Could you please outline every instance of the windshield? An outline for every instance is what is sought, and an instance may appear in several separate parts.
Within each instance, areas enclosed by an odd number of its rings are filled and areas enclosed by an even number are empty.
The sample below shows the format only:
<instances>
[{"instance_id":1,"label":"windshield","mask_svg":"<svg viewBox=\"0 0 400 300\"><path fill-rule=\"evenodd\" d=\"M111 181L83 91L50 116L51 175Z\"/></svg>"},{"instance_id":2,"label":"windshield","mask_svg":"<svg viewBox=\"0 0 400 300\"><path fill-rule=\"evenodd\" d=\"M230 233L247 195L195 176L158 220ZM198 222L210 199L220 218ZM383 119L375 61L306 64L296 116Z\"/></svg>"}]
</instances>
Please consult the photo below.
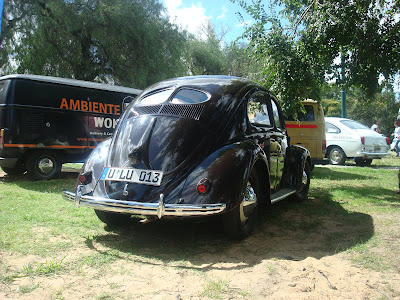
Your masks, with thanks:
<instances>
[{"instance_id":1,"label":"windshield","mask_svg":"<svg viewBox=\"0 0 400 300\"><path fill-rule=\"evenodd\" d=\"M351 129L369 129L368 127L355 121L351 120L344 120L340 121L340 122Z\"/></svg>"}]
</instances>

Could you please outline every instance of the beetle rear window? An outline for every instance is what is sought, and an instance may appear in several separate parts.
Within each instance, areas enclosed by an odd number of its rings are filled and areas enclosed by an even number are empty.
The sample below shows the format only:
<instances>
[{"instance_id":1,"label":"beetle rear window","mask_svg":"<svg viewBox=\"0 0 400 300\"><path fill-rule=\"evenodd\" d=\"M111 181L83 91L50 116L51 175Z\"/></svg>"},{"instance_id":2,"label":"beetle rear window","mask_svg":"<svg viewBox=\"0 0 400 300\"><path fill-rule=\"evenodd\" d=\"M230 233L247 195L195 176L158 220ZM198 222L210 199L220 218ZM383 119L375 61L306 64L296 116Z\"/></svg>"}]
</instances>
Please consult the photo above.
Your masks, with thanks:
<instances>
[{"instance_id":1,"label":"beetle rear window","mask_svg":"<svg viewBox=\"0 0 400 300\"><path fill-rule=\"evenodd\" d=\"M196 104L204 102L208 100L209 99L208 95L202 92L196 90L188 89L180 89L176 94L171 101L171 103L178 104Z\"/></svg>"},{"instance_id":2,"label":"beetle rear window","mask_svg":"<svg viewBox=\"0 0 400 300\"><path fill-rule=\"evenodd\" d=\"M170 90L165 90L151 94L150 95L138 100L136 103L136 104L145 105L151 105L160 104L164 102L169 98L173 91L172 89L168 89Z\"/></svg>"}]
</instances>

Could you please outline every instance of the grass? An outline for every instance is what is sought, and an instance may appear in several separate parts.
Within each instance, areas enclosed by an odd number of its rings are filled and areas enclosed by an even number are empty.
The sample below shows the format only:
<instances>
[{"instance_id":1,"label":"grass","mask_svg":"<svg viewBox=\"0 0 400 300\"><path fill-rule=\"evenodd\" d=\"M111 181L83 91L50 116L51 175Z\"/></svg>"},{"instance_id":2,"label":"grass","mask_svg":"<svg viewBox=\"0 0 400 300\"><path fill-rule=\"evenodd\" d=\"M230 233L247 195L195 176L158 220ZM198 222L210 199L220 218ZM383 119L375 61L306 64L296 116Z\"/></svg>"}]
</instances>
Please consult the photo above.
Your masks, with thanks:
<instances>
[{"instance_id":1,"label":"grass","mask_svg":"<svg viewBox=\"0 0 400 300\"><path fill-rule=\"evenodd\" d=\"M80 165L65 165L61 179L36 182L29 181L24 177L0 177L0 253L16 256L32 256L32 260L22 267L10 266L0 255L0 285L10 286L18 277L34 278L57 275L64 273L79 274L83 267L97 269L107 272L125 272L124 261L136 264L158 265L202 273L202 269L189 269L194 264L212 266L213 262L201 261L201 254L208 253L217 261L227 259L222 255L232 249L239 249L243 254L238 260L244 264L250 265L265 260L305 259L309 255L316 257L345 253L356 265L377 271L394 270L400 273L400 237L399 233L400 199L396 193L398 185L397 175L400 159L391 157L374 161L371 167L355 167L351 161L342 167L315 165L308 201L301 203L282 201L271 207L259 221L254 234L245 241L239 244L225 238L218 219L207 219L207 223L199 222L162 221L142 225L135 218L127 228L109 228L100 222L91 209L78 208L61 197L61 190L73 190ZM201 296L217 299L229 297L248 298L248 293L230 288L228 280L206 278ZM20 293L29 293L38 288L37 282L20 286ZM97 294L96 299L113 299L105 292ZM282 248L282 241L292 241L292 249ZM276 270L272 263L265 271L272 275ZM119 262L118 271L111 271L110 266ZM62 292L55 292L54 298L62 299ZM290 256L283 254L289 250L293 251ZM269 244L258 242L268 240Z\"/></svg>"}]
</instances>

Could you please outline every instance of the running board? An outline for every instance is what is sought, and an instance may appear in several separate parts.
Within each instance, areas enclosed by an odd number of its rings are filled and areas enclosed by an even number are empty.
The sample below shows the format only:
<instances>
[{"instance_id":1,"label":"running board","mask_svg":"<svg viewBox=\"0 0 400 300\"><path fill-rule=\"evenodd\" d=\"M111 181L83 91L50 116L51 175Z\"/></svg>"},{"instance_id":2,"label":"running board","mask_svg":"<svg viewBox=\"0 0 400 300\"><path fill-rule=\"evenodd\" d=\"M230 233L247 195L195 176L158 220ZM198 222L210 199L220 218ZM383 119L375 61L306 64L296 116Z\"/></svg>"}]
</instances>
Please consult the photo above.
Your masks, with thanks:
<instances>
[{"instance_id":1,"label":"running board","mask_svg":"<svg viewBox=\"0 0 400 300\"><path fill-rule=\"evenodd\" d=\"M271 195L271 204L272 204L284 199L293 194L296 193L296 189L292 188L284 188L275 193Z\"/></svg>"}]
</instances>

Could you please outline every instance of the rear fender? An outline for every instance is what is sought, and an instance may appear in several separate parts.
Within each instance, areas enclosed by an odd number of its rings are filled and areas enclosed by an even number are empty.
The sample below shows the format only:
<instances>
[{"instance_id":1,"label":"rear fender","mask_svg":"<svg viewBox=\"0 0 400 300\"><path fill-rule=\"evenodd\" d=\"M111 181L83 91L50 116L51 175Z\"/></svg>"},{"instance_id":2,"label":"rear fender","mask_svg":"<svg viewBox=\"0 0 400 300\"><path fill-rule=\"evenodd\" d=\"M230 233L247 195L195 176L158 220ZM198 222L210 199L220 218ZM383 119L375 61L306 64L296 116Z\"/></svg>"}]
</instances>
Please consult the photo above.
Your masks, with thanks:
<instances>
[{"instance_id":1,"label":"rear fender","mask_svg":"<svg viewBox=\"0 0 400 300\"><path fill-rule=\"evenodd\" d=\"M298 145L290 145L287 150L285 165L285 168L283 176L284 184L286 186L298 188L297 187L301 184L302 176L305 165L308 162L311 166L311 156L309 152L306 148Z\"/></svg>"},{"instance_id":2,"label":"rear fender","mask_svg":"<svg viewBox=\"0 0 400 300\"><path fill-rule=\"evenodd\" d=\"M79 175L91 173L91 179L90 183L81 186L81 195L92 195L97 183L99 180L102 174L106 160L108 155L111 142L111 138L99 143L96 148L92 151L90 155L86 160L81 170ZM75 191L76 193L77 186L80 185L79 176L76 184Z\"/></svg>"},{"instance_id":3,"label":"rear fender","mask_svg":"<svg viewBox=\"0 0 400 300\"><path fill-rule=\"evenodd\" d=\"M246 141L228 145L216 151L206 158L189 176L186 181L181 194L180 203L197 204L225 203L228 211L242 201L245 189L250 172L256 161L261 159L263 163L267 163L265 156L258 145L250 141ZM201 194L197 191L197 187L200 181L204 181L206 179L210 189L205 194Z\"/></svg>"}]
</instances>

